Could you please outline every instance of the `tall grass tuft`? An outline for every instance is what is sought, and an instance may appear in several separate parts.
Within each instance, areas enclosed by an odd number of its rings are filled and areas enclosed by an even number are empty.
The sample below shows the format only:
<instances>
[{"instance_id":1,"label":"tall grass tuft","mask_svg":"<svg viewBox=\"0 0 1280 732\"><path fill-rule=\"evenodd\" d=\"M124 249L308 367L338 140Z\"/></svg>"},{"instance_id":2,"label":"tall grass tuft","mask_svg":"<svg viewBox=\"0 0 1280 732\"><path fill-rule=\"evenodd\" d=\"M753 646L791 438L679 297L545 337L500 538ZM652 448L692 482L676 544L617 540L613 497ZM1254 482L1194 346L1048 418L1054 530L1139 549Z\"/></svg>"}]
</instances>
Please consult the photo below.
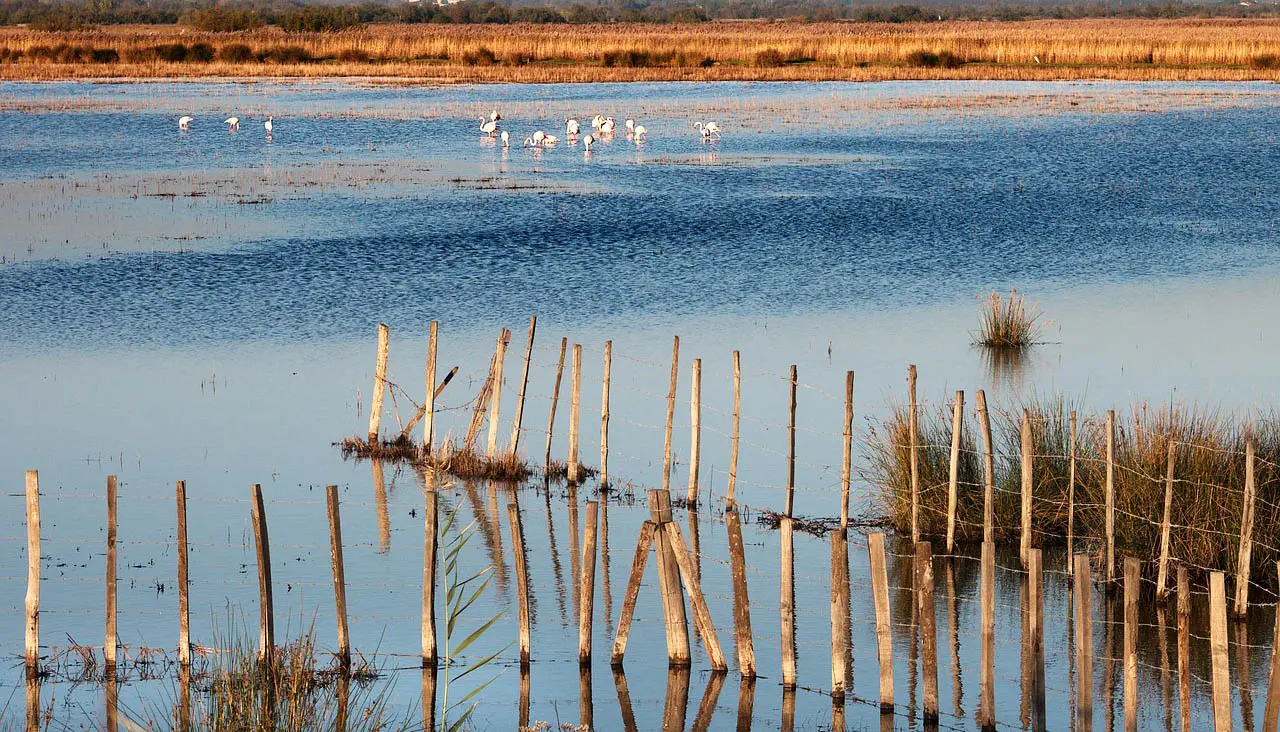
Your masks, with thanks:
<instances>
[{"instance_id":1,"label":"tall grass tuft","mask_svg":"<svg viewBox=\"0 0 1280 732\"><path fill-rule=\"evenodd\" d=\"M1024 295L1013 288L1007 298L994 291L985 296L979 315L979 329L974 344L990 348L1013 349L1025 349L1036 343L1042 332L1044 323L1036 305L1027 303Z\"/></svg>"}]
</instances>

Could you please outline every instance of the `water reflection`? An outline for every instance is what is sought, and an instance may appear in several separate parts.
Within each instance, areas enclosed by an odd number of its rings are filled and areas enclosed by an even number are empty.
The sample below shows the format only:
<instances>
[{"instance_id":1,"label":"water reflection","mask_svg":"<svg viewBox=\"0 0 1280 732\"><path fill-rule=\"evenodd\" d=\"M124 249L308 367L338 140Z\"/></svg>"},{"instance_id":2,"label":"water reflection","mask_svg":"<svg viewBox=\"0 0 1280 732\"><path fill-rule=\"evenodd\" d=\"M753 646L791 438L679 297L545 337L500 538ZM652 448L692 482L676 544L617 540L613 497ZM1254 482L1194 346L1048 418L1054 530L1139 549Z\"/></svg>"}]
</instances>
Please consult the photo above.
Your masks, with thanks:
<instances>
[{"instance_id":1,"label":"water reflection","mask_svg":"<svg viewBox=\"0 0 1280 732\"><path fill-rule=\"evenodd\" d=\"M750 732L754 713L755 677L743 675L740 680L739 693L736 718L737 722L736 727L737 732Z\"/></svg>"},{"instance_id":2,"label":"water reflection","mask_svg":"<svg viewBox=\"0 0 1280 732\"><path fill-rule=\"evenodd\" d=\"M1032 366L1030 349L979 347L986 380L991 384L993 394L1016 397L1024 394L1024 386L1032 371Z\"/></svg>"},{"instance_id":3,"label":"water reflection","mask_svg":"<svg viewBox=\"0 0 1280 732\"><path fill-rule=\"evenodd\" d=\"M369 461L371 466L375 501L375 509L377 517L379 542L379 553L386 554L390 548L390 521L382 460L374 458Z\"/></svg>"},{"instance_id":4,"label":"water reflection","mask_svg":"<svg viewBox=\"0 0 1280 732\"><path fill-rule=\"evenodd\" d=\"M726 678L726 672L713 672L708 675L708 680L692 728L693 732L706 732L710 729L720 694L723 688Z\"/></svg>"},{"instance_id":5,"label":"water reflection","mask_svg":"<svg viewBox=\"0 0 1280 732\"><path fill-rule=\"evenodd\" d=\"M625 674L621 666L616 665L612 667L612 673L625 732L638 732L629 690Z\"/></svg>"},{"instance_id":6,"label":"water reflection","mask_svg":"<svg viewBox=\"0 0 1280 732\"><path fill-rule=\"evenodd\" d=\"M581 725L588 729L594 729L594 709L591 664L580 664L579 669L579 720Z\"/></svg>"},{"instance_id":7,"label":"water reflection","mask_svg":"<svg viewBox=\"0 0 1280 732\"><path fill-rule=\"evenodd\" d=\"M663 716L663 730L684 730L689 700L690 680L690 670L688 666L682 667L671 667L668 672L665 702Z\"/></svg>"}]
</instances>

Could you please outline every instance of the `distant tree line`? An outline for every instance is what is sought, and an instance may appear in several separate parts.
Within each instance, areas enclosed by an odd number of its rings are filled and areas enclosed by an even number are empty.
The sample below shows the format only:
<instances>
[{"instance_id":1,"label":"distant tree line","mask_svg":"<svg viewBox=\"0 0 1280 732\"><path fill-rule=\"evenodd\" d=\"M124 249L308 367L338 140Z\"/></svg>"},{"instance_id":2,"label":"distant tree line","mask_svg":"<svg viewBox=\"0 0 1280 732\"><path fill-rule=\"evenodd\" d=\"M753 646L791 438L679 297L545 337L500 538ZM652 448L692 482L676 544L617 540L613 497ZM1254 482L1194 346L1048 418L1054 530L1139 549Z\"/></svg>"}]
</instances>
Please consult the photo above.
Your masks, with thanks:
<instances>
[{"instance_id":1,"label":"distant tree line","mask_svg":"<svg viewBox=\"0 0 1280 732\"><path fill-rule=\"evenodd\" d=\"M41 30L69 30L98 25L125 24L182 24L206 31L243 31L270 25L293 31L332 31L373 23L455 23L459 24L644 22L689 23L728 19L782 19L796 21L822 21L923 22L949 20L1005 20L1128 17L1151 18L1205 17L1273 17L1280 14L1276 0L1245 6L1231 0L1210 4L1176 4L1172 2L999 4L976 6L945 4L873 4L849 5L837 0L708 0L694 4L685 0L616 0L610 5L567 2L532 4L526 0L469 0L449 5L438 5L430 0L415 3L373 2L346 5L309 3L298 0L239 0L217 3L206 0L0 0L0 25L26 24Z\"/></svg>"}]
</instances>

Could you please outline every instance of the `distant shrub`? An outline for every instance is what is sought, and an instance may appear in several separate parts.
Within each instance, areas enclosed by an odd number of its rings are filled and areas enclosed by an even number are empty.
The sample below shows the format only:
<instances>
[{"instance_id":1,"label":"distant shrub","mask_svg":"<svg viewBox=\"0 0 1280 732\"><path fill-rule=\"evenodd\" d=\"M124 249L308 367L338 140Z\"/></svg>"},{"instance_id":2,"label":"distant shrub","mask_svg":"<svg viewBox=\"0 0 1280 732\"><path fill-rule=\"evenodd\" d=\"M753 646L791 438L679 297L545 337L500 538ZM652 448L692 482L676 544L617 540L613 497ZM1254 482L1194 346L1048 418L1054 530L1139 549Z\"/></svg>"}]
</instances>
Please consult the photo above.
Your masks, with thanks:
<instances>
[{"instance_id":1,"label":"distant shrub","mask_svg":"<svg viewBox=\"0 0 1280 732\"><path fill-rule=\"evenodd\" d=\"M278 21L278 25L284 30L294 32L323 32L340 30L361 25L358 8L352 6L330 7L308 5L295 12L283 14Z\"/></svg>"},{"instance_id":2,"label":"distant shrub","mask_svg":"<svg viewBox=\"0 0 1280 732\"><path fill-rule=\"evenodd\" d=\"M339 52L337 56L338 61L346 63L368 63L371 58L369 53L361 49L355 48L347 48Z\"/></svg>"},{"instance_id":3,"label":"distant shrub","mask_svg":"<svg viewBox=\"0 0 1280 732\"><path fill-rule=\"evenodd\" d=\"M785 62L784 58L780 51L771 48L756 53L755 58L755 65L762 68L779 67L783 66Z\"/></svg>"},{"instance_id":4,"label":"distant shrub","mask_svg":"<svg viewBox=\"0 0 1280 732\"><path fill-rule=\"evenodd\" d=\"M95 63L115 63L119 61L119 54L115 49L99 48L92 49L91 60Z\"/></svg>"},{"instance_id":5,"label":"distant shrub","mask_svg":"<svg viewBox=\"0 0 1280 732\"><path fill-rule=\"evenodd\" d=\"M157 52L155 47L126 47L122 55L125 61L131 63L148 63L157 60Z\"/></svg>"},{"instance_id":6,"label":"distant shrub","mask_svg":"<svg viewBox=\"0 0 1280 732\"><path fill-rule=\"evenodd\" d=\"M187 57L188 61L203 63L208 63L214 60L216 54L213 46L206 42L198 42L189 46Z\"/></svg>"},{"instance_id":7,"label":"distant shrub","mask_svg":"<svg viewBox=\"0 0 1280 732\"><path fill-rule=\"evenodd\" d=\"M935 52L919 50L908 55L906 59L907 65L929 68L956 68L963 65L965 61L948 51Z\"/></svg>"},{"instance_id":8,"label":"distant shrub","mask_svg":"<svg viewBox=\"0 0 1280 732\"><path fill-rule=\"evenodd\" d=\"M648 52L636 50L624 50L622 51L610 51L602 53L602 65L606 67L632 67L641 68L653 65L653 59Z\"/></svg>"},{"instance_id":9,"label":"distant shrub","mask_svg":"<svg viewBox=\"0 0 1280 732\"><path fill-rule=\"evenodd\" d=\"M188 55L188 49L185 44L179 43L157 45L154 48L156 57L163 61L174 63L180 63L186 60Z\"/></svg>"},{"instance_id":10,"label":"distant shrub","mask_svg":"<svg viewBox=\"0 0 1280 732\"><path fill-rule=\"evenodd\" d=\"M229 32L255 29L265 25L266 21L258 12L251 10L240 10L215 6L213 7L191 10L181 15L181 23L200 30L215 32Z\"/></svg>"},{"instance_id":11,"label":"distant shrub","mask_svg":"<svg viewBox=\"0 0 1280 732\"><path fill-rule=\"evenodd\" d=\"M241 43L234 43L223 46L216 51L216 60L231 63L246 63L256 61L257 57L248 45Z\"/></svg>"},{"instance_id":12,"label":"distant shrub","mask_svg":"<svg viewBox=\"0 0 1280 732\"><path fill-rule=\"evenodd\" d=\"M35 45L27 48L26 55L33 60L38 61L48 61L53 60L55 53L53 49L47 46L41 45Z\"/></svg>"},{"instance_id":13,"label":"distant shrub","mask_svg":"<svg viewBox=\"0 0 1280 732\"><path fill-rule=\"evenodd\" d=\"M493 5L485 14L482 19L482 23L497 24L505 24L510 22L510 12L506 7L499 5Z\"/></svg>"},{"instance_id":14,"label":"distant shrub","mask_svg":"<svg viewBox=\"0 0 1280 732\"><path fill-rule=\"evenodd\" d=\"M293 46L274 46L262 52L261 57L262 61L284 64L297 64L309 62L313 60L309 51L301 46L291 45Z\"/></svg>"},{"instance_id":15,"label":"distant shrub","mask_svg":"<svg viewBox=\"0 0 1280 732\"><path fill-rule=\"evenodd\" d=\"M1276 69L1280 68L1280 56L1272 54L1264 54L1256 56L1251 59L1250 64L1253 68L1260 69Z\"/></svg>"},{"instance_id":16,"label":"distant shrub","mask_svg":"<svg viewBox=\"0 0 1280 732\"><path fill-rule=\"evenodd\" d=\"M532 55L521 52L511 52L504 57L503 64L510 66L524 66L532 63L535 59Z\"/></svg>"},{"instance_id":17,"label":"distant shrub","mask_svg":"<svg viewBox=\"0 0 1280 732\"><path fill-rule=\"evenodd\" d=\"M0 48L0 63L10 63L18 61L22 58L23 52L19 49L11 49L7 47Z\"/></svg>"},{"instance_id":18,"label":"distant shrub","mask_svg":"<svg viewBox=\"0 0 1280 732\"><path fill-rule=\"evenodd\" d=\"M69 6L56 7L34 19L30 24L31 28L41 31L70 31L87 29L91 24L87 18L75 8Z\"/></svg>"},{"instance_id":19,"label":"distant shrub","mask_svg":"<svg viewBox=\"0 0 1280 732\"><path fill-rule=\"evenodd\" d=\"M464 52L462 56L462 60L464 64L472 66L490 66L496 64L498 60L496 54L491 50L486 47L482 46L473 51Z\"/></svg>"},{"instance_id":20,"label":"distant shrub","mask_svg":"<svg viewBox=\"0 0 1280 732\"><path fill-rule=\"evenodd\" d=\"M555 9L550 7L526 7L517 9L512 15L512 20L516 22L551 24L562 23L566 22L565 17Z\"/></svg>"}]
</instances>

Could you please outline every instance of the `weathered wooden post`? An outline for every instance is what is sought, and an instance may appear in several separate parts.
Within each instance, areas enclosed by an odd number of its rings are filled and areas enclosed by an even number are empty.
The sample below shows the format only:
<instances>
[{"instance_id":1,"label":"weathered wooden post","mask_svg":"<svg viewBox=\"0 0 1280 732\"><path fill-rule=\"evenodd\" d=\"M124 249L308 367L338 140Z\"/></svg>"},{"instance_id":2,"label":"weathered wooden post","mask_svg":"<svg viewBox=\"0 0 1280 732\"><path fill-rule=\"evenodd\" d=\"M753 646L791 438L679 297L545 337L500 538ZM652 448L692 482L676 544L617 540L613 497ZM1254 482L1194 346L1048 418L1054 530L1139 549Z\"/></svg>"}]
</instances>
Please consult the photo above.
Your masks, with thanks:
<instances>
[{"instance_id":1,"label":"weathered wooden post","mask_svg":"<svg viewBox=\"0 0 1280 732\"><path fill-rule=\"evenodd\" d=\"M438 496L435 489L433 469L428 468L425 473L427 484L425 494L424 521L424 551L421 642L422 646L422 667L435 669L437 661L437 653L435 595L438 555Z\"/></svg>"},{"instance_id":2,"label":"weathered wooden post","mask_svg":"<svg viewBox=\"0 0 1280 732\"><path fill-rule=\"evenodd\" d=\"M515 414L513 420L513 425L509 449L512 456L518 455L518 448L522 430L522 424L524 408L536 328L536 316L530 316L527 344L523 362L523 366Z\"/></svg>"},{"instance_id":3,"label":"weathered wooden post","mask_svg":"<svg viewBox=\"0 0 1280 732\"><path fill-rule=\"evenodd\" d=\"M252 495L251 517L254 531L260 594L260 661L269 666L274 653L274 619L271 566L268 531L261 488L260 484L252 484Z\"/></svg>"},{"instance_id":4,"label":"weathered wooden post","mask_svg":"<svg viewBox=\"0 0 1280 732\"><path fill-rule=\"evenodd\" d=\"M1074 597L1075 645L1077 676L1076 686L1077 690L1076 708L1077 712L1077 727L1082 730L1092 730L1093 675L1092 602L1092 584L1089 554L1076 554L1074 558Z\"/></svg>"},{"instance_id":5,"label":"weathered wooden post","mask_svg":"<svg viewBox=\"0 0 1280 732\"><path fill-rule=\"evenodd\" d=\"M345 569L338 490L336 485L326 486L326 497L330 536L331 559L334 588L337 626L338 659L341 667L345 670L349 669L351 660L346 599Z\"/></svg>"},{"instance_id":6,"label":"weathered wooden post","mask_svg":"<svg viewBox=\"0 0 1280 732\"><path fill-rule=\"evenodd\" d=\"M579 664L591 664L592 648L596 563L596 538L599 513L599 502L589 501L586 505L585 531L581 572L579 610Z\"/></svg>"},{"instance_id":7,"label":"weathered wooden post","mask_svg":"<svg viewBox=\"0 0 1280 732\"><path fill-rule=\"evenodd\" d=\"M180 668L189 669L191 662L191 650L189 620L189 583L187 523L187 502L185 481L177 481L175 495L177 519L177 573L179 616L179 642L178 651Z\"/></svg>"},{"instance_id":8,"label":"weathered wooden post","mask_svg":"<svg viewBox=\"0 0 1280 732\"><path fill-rule=\"evenodd\" d=\"M27 534L28 582L25 600L25 664L28 679L37 678L39 671L39 619L41 562L38 471L28 470L25 475Z\"/></svg>"},{"instance_id":9,"label":"weathered wooden post","mask_svg":"<svg viewBox=\"0 0 1280 732\"><path fill-rule=\"evenodd\" d=\"M915 563L916 607L922 643L923 707L922 715L926 725L937 722L939 714L937 667L936 609L934 599L934 583L933 556L931 544L924 540L915 545Z\"/></svg>"},{"instance_id":10,"label":"weathered wooden post","mask_svg":"<svg viewBox=\"0 0 1280 732\"><path fill-rule=\"evenodd\" d=\"M780 592L781 658L784 689L794 689L797 681L795 634L795 604L793 526L791 516L785 516L780 519L781 569Z\"/></svg>"},{"instance_id":11,"label":"weathered wooden post","mask_svg":"<svg viewBox=\"0 0 1280 732\"><path fill-rule=\"evenodd\" d=\"M850 655L849 594L847 536L844 530L831 531L832 564L831 569L831 618L832 660L832 699L843 702Z\"/></svg>"},{"instance_id":12,"label":"weathered wooden post","mask_svg":"<svg viewBox=\"0 0 1280 732\"><path fill-rule=\"evenodd\" d=\"M734 388L730 459L726 503L730 508L734 505L736 497L735 493L736 485L740 431L740 415L741 377L740 358L739 351L735 350L733 354L733 384Z\"/></svg>"},{"instance_id":13,"label":"weathered wooden post","mask_svg":"<svg viewBox=\"0 0 1280 732\"><path fill-rule=\"evenodd\" d=\"M1069 576L1074 574L1074 523L1076 472L1077 438L1077 416L1076 411L1072 410L1069 416L1070 430L1068 498L1067 535L1067 546L1066 556L1067 572Z\"/></svg>"},{"instance_id":14,"label":"weathered wooden post","mask_svg":"<svg viewBox=\"0 0 1280 732\"><path fill-rule=\"evenodd\" d=\"M651 490L648 495L651 520L655 527L655 547L667 636L669 666L686 667L691 663L688 626L679 574L668 534L664 529L664 525L672 521L669 490L655 491Z\"/></svg>"},{"instance_id":15,"label":"weathered wooden post","mask_svg":"<svg viewBox=\"0 0 1280 732\"><path fill-rule=\"evenodd\" d=\"M1238 563L1236 576L1234 614L1237 618L1244 618L1247 614L1250 576L1251 570L1252 539L1254 520L1256 495L1254 462L1255 438L1251 433L1246 439L1245 481L1239 542Z\"/></svg>"},{"instance_id":16,"label":"weathered wooden post","mask_svg":"<svg viewBox=\"0 0 1280 732\"><path fill-rule=\"evenodd\" d=\"M980 429L983 437L985 455L984 460L984 516L983 543L992 542L994 538L995 508L994 503L994 458L991 426L984 391L980 389L975 392L976 409L978 413Z\"/></svg>"},{"instance_id":17,"label":"weathered wooden post","mask_svg":"<svg viewBox=\"0 0 1280 732\"><path fill-rule=\"evenodd\" d=\"M700 357L692 360L691 371L691 379L690 416L691 434L689 478L687 500L691 508L696 507L698 500L701 445L701 399L702 363Z\"/></svg>"},{"instance_id":18,"label":"weathered wooden post","mask_svg":"<svg viewBox=\"0 0 1280 732\"><path fill-rule=\"evenodd\" d=\"M734 596L733 600L735 639L739 671L746 678L754 678L756 670L751 621L751 614L746 573L745 553L740 518L737 508L731 505L725 511Z\"/></svg>"},{"instance_id":19,"label":"weathered wooden post","mask_svg":"<svg viewBox=\"0 0 1280 732\"><path fill-rule=\"evenodd\" d=\"M110 684L117 658L117 501L117 476L108 475L106 485L107 511L107 535L105 625L104 658Z\"/></svg>"},{"instance_id":20,"label":"weathered wooden post","mask_svg":"<svg viewBox=\"0 0 1280 732\"><path fill-rule=\"evenodd\" d=\"M503 388L505 359L511 336L510 330L504 328L498 341L495 351L493 367L490 374L490 406L486 456L492 461L497 453L497 441L500 418L501 398Z\"/></svg>"},{"instance_id":21,"label":"weathered wooden post","mask_svg":"<svg viewBox=\"0 0 1280 732\"><path fill-rule=\"evenodd\" d=\"M952 437L949 468L947 519L946 550L948 554L954 554L955 538L956 515L958 508L958 477L963 424L964 392L961 390L956 392L953 404L952 427Z\"/></svg>"},{"instance_id":22,"label":"weathered wooden post","mask_svg":"<svg viewBox=\"0 0 1280 732\"><path fill-rule=\"evenodd\" d=\"M609 425L610 417L611 356L612 352L612 340L605 341L603 361L601 420L600 443L600 486L608 486L608 481Z\"/></svg>"},{"instance_id":23,"label":"weathered wooden post","mask_svg":"<svg viewBox=\"0 0 1280 732\"><path fill-rule=\"evenodd\" d=\"M435 385L437 361L437 348L438 322L433 320L429 327L429 335L428 352L426 366L426 394L424 403L423 440L424 447L428 454L433 453L435 398L436 392Z\"/></svg>"},{"instance_id":24,"label":"weathered wooden post","mask_svg":"<svg viewBox=\"0 0 1280 732\"><path fill-rule=\"evenodd\" d=\"M1115 495L1114 480L1115 458L1115 410L1108 410L1106 417L1106 468L1105 491L1105 539L1106 543L1105 554L1106 566L1104 576L1108 585L1115 580Z\"/></svg>"},{"instance_id":25,"label":"weathered wooden post","mask_svg":"<svg viewBox=\"0 0 1280 732\"><path fill-rule=\"evenodd\" d=\"M876 619L877 651L879 666L880 709L882 713L893 711L894 703L891 617L889 603L887 567L884 543L884 536L882 532L871 532L867 537Z\"/></svg>"},{"instance_id":26,"label":"weathered wooden post","mask_svg":"<svg viewBox=\"0 0 1280 732\"><path fill-rule=\"evenodd\" d=\"M979 727L985 732L989 732L995 729L994 691L994 645L995 571L995 543L987 540L982 546L981 559L980 601L981 609L981 662L980 699L978 719ZM985 406L980 396L979 403Z\"/></svg>"},{"instance_id":27,"label":"weathered wooden post","mask_svg":"<svg viewBox=\"0 0 1280 732\"><path fill-rule=\"evenodd\" d=\"M563 373L564 362L568 343L567 338L562 338L554 383L548 422L544 466L549 466L551 462L551 454L555 419Z\"/></svg>"},{"instance_id":28,"label":"weathered wooden post","mask_svg":"<svg viewBox=\"0 0 1280 732\"><path fill-rule=\"evenodd\" d=\"M1178 661L1180 712L1183 732L1191 732L1190 701L1190 638L1191 604L1189 574L1187 567L1180 565L1177 569L1177 617Z\"/></svg>"},{"instance_id":29,"label":"weathered wooden post","mask_svg":"<svg viewBox=\"0 0 1280 732\"><path fill-rule=\"evenodd\" d=\"M567 471L567 480L571 483L575 484L579 482L579 427L582 360L582 350L580 344L574 344L572 353L570 421L569 442L569 451Z\"/></svg>"},{"instance_id":30,"label":"weathered wooden post","mask_svg":"<svg viewBox=\"0 0 1280 732\"><path fill-rule=\"evenodd\" d=\"M1161 531L1160 553L1156 586L1156 596L1158 600L1164 600L1167 596L1167 587L1170 546L1171 516L1176 455L1176 444L1170 436L1168 447L1168 454L1165 487L1163 517Z\"/></svg>"},{"instance_id":31,"label":"weathered wooden post","mask_svg":"<svg viewBox=\"0 0 1280 732\"><path fill-rule=\"evenodd\" d=\"M678 375L679 343L679 336L674 336L673 343L670 380L666 416L662 484L663 491L670 491L670 476L672 464L672 457L671 450L675 403Z\"/></svg>"},{"instance_id":32,"label":"weathered wooden post","mask_svg":"<svg viewBox=\"0 0 1280 732\"><path fill-rule=\"evenodd\" d=\"M1047 721L1046 714L1044 648L1043 558L1042 549L1032 547L1028 552L1028 625L1030 646L1029 650L1032 676L1032 707L1033 729L1043 730Z\"/></svg>"},{"instance_id":33,"label":"weathered wooden post","mask_svg":"<svg viewBox=\"0 0 1280 732\"><path fill-rule=\"evenodd\" d=\"M909 457L911 488L911 537L913 544L920 541L921 532L919 524L919 502L920 498L918 445L919 437L917 393L917 367L912 363L909 367L908 383L909 388Z\"/></svg>"},{"instance_id":34,"label":"weathered wooden post","mask_svg":"<svg viewBox=\"0 0 1280 732\"><path fill-rule=\"evenodd\" d=\"M531 641L530 614L526 560L526 552L519 509L517 503L509 503L507 509L512 539L517 589L517 603L518 609L520 658L522 666L527 666L531 659Z\"/></svg>"},{"instance_id":35,"label":"weathered wooden post","mask_svg":"<svg viewBox=\"0 0 1280 732\"><path fill-rule=\"evenodd\" d=\"M1210 577L1210 644L1212 676L1213 717L1216 732L1230 732L1232 725L1232 716L1230 704L1231 693L1228 660L1227 613L1225 583L1225 575L1221 572L1211 572Z\"/></svg>"},{"instance_id":36,"label":"weathered wooden post","mask_svg":"<svg viewBox=\"0 0 1280 732\"><path fill-rule=\"evenodd\" d=\"M1023 409L1020 436L1021 458L1021 523L1020 556L1024 569L1027 565L1027 556L1032 544L1033 483L1034 479L1034 462L1032 444L1031 420L1028 409Z\"/></svg>"},{"instance_id":37,"label":"weathered wooden post","mask_svg":"<svg viewBox=\"0 0 1280 732\"><path fill-rule=\"evenodd\" d=\"M796 414L798 381L797 368L793 363L790 368L789 421L788 462L786 495L785 500L785 516L792 517L794 508L796 448Z\"/></svg>"},{"instance_id":38,"label":"weathered wooden post","mask_svg":"<svg viewBox=\"0 0 1280 732\"><path fill-rule=\"evenodd\" d=\"M848 527L852 466L852 444L854 411L853 407L854 387L854 371L848 370L846 374L845 408L843 421L842 425L843 429L840 526L842 532L847 531Z\"/></svg>"},{"instance_id":39,"label":"weathered wooden post","mask_svg":"<svg viewBox=\"0 0 1280 732\"><path fill-rule=\"evenodd\" d=\"M1137 732L1138 695L1138 669L1137 646L1139 626L1138 607L1141 565L1139 560L1133 557L1125 557L1123 566L1124 588L1124 693L1125 727L1126 732Z\"/></svg>"},{"instance_id":40,"label":"weathered wooden post","mask_svg":"<svg viewBox=\"0 0 1280 732\"><path fill-rule=\"evenodd\" d=\"M1273 625L1273 642L1269 670L1267 695L1264 715L1263 732L1277 732L1277 727L1280 720L1280 605L1277 605L1276 619ZM1280 561L1276 565L1278 575L1280 575Z\"/></svg>"},{"instance_id":41,"label":"weathered wooden post","mask_svg":"<svg viewBox=\"0 0 1280 732\"><path fill-rule=\"evenodd\" d=\"M368 439L369 448L377 448L381 416L386 388L386 376L389 354L389 327L385 324L378 324L378 346L374 387L372 395Z\"/></svg>"},{"instance_id":42,"label":"weathered wooden post","mask_svg":"<svg viewBox=\"0 0 1280 732\"><path fill-rule=\"evenodd\" d=\"M657 525L651 521L645 521L642 525L637 544L620 616L610 663L617 668L623 663L630 628L649 551L656 533ZM659 570L659 584L661 589L663 579Z\"/></svg>"}]
</instances>

